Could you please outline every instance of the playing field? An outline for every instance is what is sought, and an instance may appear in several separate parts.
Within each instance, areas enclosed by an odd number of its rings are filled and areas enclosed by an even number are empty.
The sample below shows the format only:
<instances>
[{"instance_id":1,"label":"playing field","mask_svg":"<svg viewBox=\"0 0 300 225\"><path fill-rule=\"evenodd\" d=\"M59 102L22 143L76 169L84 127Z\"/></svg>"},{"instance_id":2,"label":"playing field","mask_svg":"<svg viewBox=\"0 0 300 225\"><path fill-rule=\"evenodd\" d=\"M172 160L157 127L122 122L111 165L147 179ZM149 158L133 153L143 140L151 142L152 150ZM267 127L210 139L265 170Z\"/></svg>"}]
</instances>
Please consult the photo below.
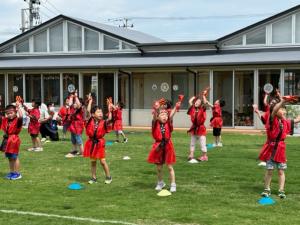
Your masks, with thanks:
<instances>
[{"instance_id":1,"label":"playing field","mask_svg":"<svg viewBox=\"0 0 300 225\"><path fill-rule=\"evenodd\" d=\"M119 143L107 147L107 158L111 171L113 182L109 185L105 185L102 169L99 164L98 183L93 185L86 184L90 177L90 168L89 159L81 158L74 158L68 159L63 156L70 150L71 145L69 141L54 142L45 144L43 152L28 152L24 150L31 146L29 136L25 130L22 133L21 158L21 171L23 176L22 180L12 181L0 177L0 224L33 224L37 225L72 224L183 224L300 224L299 212L300 208L300 138L294 137L287 138L287 148L288 164L286 188L287 199L281 200L276 196L277 190L277 175L273 178L272 196L276 203L270 206L263 206L258 204L260 193L263 189L263 179L264 169L257 166L256 158L265 138L265 136L228 134L223 135L223 149L209 149L209 162L194 164L188 164L186 160L189 147L189 136L184 132L174 132L173 138L177 155L177 163L174 168L176 173L177 192L168 197L158 197L154 189L156 182L156 174L154 165L148 164L146 160L152 141L151 137L149 132L127 132L130 141L126 144ZM0 176L4 177L8 171L7 160L3 157L0 166ZM81 190L69 190L68 185L74 182L80 183L85 187ZM212 143L212 135L209 133L207 143ZM114 140L113 134L109 134L105 139ZM132 160L122 160L123 156L130 156ZM165 180L169 185L167 173L165 169Z\"/></svg>"}]
</instances>

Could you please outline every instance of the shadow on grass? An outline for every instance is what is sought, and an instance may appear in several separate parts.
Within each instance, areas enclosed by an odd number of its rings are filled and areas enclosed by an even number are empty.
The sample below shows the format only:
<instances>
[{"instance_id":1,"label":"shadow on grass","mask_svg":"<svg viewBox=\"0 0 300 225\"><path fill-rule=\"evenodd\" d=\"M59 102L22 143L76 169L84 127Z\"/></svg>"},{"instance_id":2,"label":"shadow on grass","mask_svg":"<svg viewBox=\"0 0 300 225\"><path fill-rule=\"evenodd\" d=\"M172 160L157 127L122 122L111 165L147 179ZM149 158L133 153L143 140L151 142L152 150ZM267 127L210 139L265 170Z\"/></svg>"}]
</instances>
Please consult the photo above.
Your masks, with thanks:
<instances>
[{"instance_id":1,"label":"shadow on grass","mask_svg":"<svg viewBox=\"0 0 300 225\"><path fill-rule=\"evenodd\" d=\"M81 182L85 183L88 182L89 178L88 176L68 176L68 179L72 180L72 182Z\"/></svg>"}]
</instances>

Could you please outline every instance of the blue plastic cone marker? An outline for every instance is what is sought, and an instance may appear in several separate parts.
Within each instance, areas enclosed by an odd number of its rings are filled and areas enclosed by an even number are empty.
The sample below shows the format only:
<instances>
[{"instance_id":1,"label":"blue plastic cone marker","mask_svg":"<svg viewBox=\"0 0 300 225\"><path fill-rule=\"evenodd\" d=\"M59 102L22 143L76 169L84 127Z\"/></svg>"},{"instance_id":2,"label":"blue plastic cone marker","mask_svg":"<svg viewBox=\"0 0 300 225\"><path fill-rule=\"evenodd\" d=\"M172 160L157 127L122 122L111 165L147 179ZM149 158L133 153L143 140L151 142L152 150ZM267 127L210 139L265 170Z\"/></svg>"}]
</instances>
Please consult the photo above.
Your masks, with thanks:
<instances>
[{"instance_id":1,"label":"blue plastic cone marker","mask_svg":"<svg viewBox=\"0 0 300 225\"><path fill-rule=\"evenodd\" d=\"M207 149L211 149L214 148L213 144L206 144Z\"/></svg>"},{"instance_id":2,"label":"blue plastic cone marker","mask_svg":"<svg viewBox=\"0 0 300 225\"><path fill-rule=\"evenodd\" d=\"M79 190L83 188L79 183L73 183L71 184L67 187L71 190Z\"/></svg>"},{"instance_id":3,"label":"blue plastic cone marker","mask_svg":"<svg viewBox=\"0 0 300 225\"><path fill-rule=\"evenodd\" d=\"M113 144L113 142L111 141L107 141L105 145L108 146L112 146Z\"/></svg>"},{"instance_id":4,"label":"blue plastic cone marker","mask_svg":"<svg viewBox=\"0 0 300 225\"><path fill-rule=\"evenodd\" d=\"M275 202L272 198L268 197L262 197L258 202L259 204L264 205L271 205L275 203Z\"/></svg>"}]
</instances>

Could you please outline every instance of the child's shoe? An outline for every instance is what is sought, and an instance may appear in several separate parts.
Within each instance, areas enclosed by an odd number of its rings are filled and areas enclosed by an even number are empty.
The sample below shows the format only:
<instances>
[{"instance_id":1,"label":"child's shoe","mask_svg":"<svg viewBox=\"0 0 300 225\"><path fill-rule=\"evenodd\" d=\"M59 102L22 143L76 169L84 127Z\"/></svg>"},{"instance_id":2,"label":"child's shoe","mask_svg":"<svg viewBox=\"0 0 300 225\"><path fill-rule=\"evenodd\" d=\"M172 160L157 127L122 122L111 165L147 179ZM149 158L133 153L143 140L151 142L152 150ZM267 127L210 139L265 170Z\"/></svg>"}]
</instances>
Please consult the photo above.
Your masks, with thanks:
<instances>
[{"instance_id":1,"label":"child's shoe","mask_svg":"<svg viewBox=\"0 0 300 225\"><path fill-rule=\"evenodd\" d=\"M22 175L19 173L16 172L12 174L10 178L12 180L17 180L22 178Z\"/></svg>"},{"instance_id":2,"label":"child's shoe","mask_svg":"<svg viewBox=\"0 0 300 225\"><path fill-rule=\"evenodd\" d=\"M278 193L278 197L282 198L280 199L285 199L286 197L286 195L284 191L280 191L279 189Z\"/></svg>"},{"instance_id":3,"label":"child's shoe","mask_svg":"<svg viewBox=\"0 0 300 225\"><path fill-rule=\"evenodd\" d=\"M52 141L48 140L45 140L44 144L45 143L50 143Z\"/></svg>"},{"instance_id":4,"label":"child's shoe","mask_svg":"<svg viewBox=\"0 0 300 225\"><path fill-rule=\"evenodd\" d=\"M111 175L110 177L106 177L105 182L103 183L107 184L111 184L112 180L112 179Z\"/></svg>"},{"instance_id":5,"label":"child's shoe","mask_svg":"<svg viewBox=\"0 0 300 225\"><path fill-rule=\"evenodd\" d=\"M271 194L271 190L266 188L265 190L264 188L264 190L261 194L262 197L269 197Z\"/></svg>"},{"instance_id":6,"label":"child's shoe","mask_svg":"<svg viewBox=\"0 0 300 225\"><path fill-rule=\"evenodd\" d=\"M37 147L33 149L33 151L38 152L44 151L43 150L43 148L41 147Z\"/></svg>"},{"instance_id":7,"label":"child's shoe","mask_svg":"<svg viewBox=\"0 0 300 225\"><path fill-rule=\"evenodd\" d=\"M217 147L223 147L223 145L220 141L217 145Z\"/></svg>"},{"instance_id":8,"label":"child's shoe","mask_svg":"<svg viewBox=\"0 0 300 225\"><path fill-rule=\"evenodd\" d=\"M171 183L170 190L170 192L176 192L176 183Z\"/></svg>"},{"instance_id":9,"label":"child's shoe","mask_svg":"<svg viewBox=\"0 0 300 225\"><path fill-rule=\"evenodd\" d=\"M156 186L155 189L157 191L161 191L166 185L163 181L159 181Z\"/></svg>"},{"instance_id":10,"label":"child's shoe","mask_svg":"<svg viewBox=\"0 0 300 225\"><path fill-rule=\"evenodd\" d=\"M27 151L34 151L35 148L33 147L29 148L28 147Z\"/></svg>"},{"instance_id":11,"label":"child's shoe","mask_svg":"<svg viewBox=\"0 0 300 225\"><path fill-rule=\"evenodd\" d=\"M198 160L203 162L204 161L208 161L208 157L206 156L200 156L202 157L198 158Z\"/></svg>"},{"instance_id":12,"label":"child's shoe","mask_svg":"<svg viewBox=\"0 0 300 225\"><path fill-rule=\"evenodd\" d=\"M93 184L97 183L97 179L95 178L91 178L88 182L88 184Z\"/></svg>"},{"instance_id":13,"label":"child's shoe","mask_svg":"<svg viewBox=\"0 0 300 225\"><path fill-rule=\"evenodd\" d=\"M128 138L124 138L123 142L126 143L128 142Z\"/></svg>"},{"instance_id":14,"label":"child's shoe","mask_svg":"<svg viewBox=\"0 0 300 225\"><path fill-rule=\"evenodd\" d=\"M45 142L47 139L46 138L42 138L41 141L41 142Z\"/></svg>"},{"instance_id":15,"label":"child's shoe","mask_svg":"<svg viewBox=\"0 0 300 225\"><path fill-rule=\"evenodd\" d=\"M11 172L9 173L4 177L7 179L11 179L11 176L15 173Z\"/></svg>"}]
</instances>

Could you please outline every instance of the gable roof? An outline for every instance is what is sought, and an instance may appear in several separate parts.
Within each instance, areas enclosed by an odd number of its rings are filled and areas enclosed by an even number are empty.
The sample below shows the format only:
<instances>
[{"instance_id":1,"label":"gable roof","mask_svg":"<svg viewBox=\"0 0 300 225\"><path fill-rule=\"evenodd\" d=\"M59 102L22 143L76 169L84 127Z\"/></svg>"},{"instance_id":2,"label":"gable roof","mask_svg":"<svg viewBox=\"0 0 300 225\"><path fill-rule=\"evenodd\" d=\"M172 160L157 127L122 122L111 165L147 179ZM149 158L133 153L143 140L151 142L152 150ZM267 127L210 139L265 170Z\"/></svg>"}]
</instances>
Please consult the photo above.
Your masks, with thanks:
<instances>
[{"instance_id":1,"label":"gable roof","mask_svg":"<svg viewBox=\"0 0 300 225\"><path fill-rule=\"evenodd\" d=\"M65 20L67 20L81 25L108 35L125 41L133 44L150 43L163 42L165 41L161 39L136 30L126 29L122 27L118 27L90 21L71 17L66 16L61 14L31 29L12 38L0 44L0 48L9 43L16 40L21 38L21 37L29 35L31 33L35 33L33 32L40 29L43 27L56 21Z\"/></svg>"},{"instance_id":2,"label":"gable roof","mask_svg":"<svg viewBox=\"0 0 300 225\"><path fill-rule=\"evenodd\" d=\"M300 5L297 5L293 7L279 13L255 23L241 29L217 39L217 41L221 41L236 35L252 29L256 27L267 23L275 19L279 18L283 16L291 13L300 9Z\"/></svg>"}]
</instances>

